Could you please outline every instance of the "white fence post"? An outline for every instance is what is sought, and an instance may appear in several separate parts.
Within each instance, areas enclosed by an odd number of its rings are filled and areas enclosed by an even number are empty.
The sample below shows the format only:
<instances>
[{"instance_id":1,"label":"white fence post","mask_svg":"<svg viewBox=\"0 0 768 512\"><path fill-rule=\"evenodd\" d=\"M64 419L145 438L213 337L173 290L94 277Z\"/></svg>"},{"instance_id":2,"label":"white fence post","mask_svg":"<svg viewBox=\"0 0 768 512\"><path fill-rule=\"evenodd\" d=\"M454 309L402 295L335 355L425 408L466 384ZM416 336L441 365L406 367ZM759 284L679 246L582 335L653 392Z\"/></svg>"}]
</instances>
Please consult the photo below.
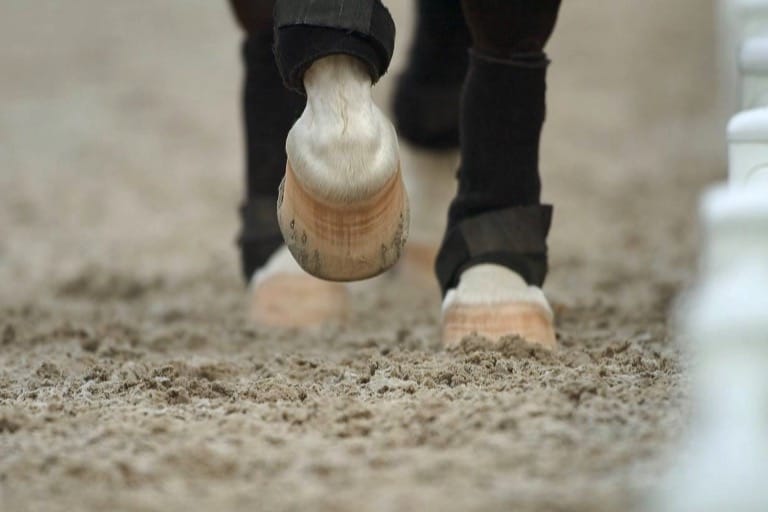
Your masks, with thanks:
<instances>
[{"instance_id":1,"label":"white fence post","mask_svg":"<svg viewBox=\"0 0 768 512\"><path fill-rule=\"evenodd\" d=\"M731 120L727 128L729 168L729 181L735 185L742 185L756 183L768 183L768 108L759 108L761 109L748 110L735 115Z\"/></svg>"},{"instance_id":2,"label":"white fence post","mask_svg":"<svg viewBox=\"0 0 768 512\"><path fill-rule=\"evenodd\" d=\"M768 0L718 0L718 13L720 46L719 59L719 70L722 86L730 111L737 110L739 103L738 99L739 81L738 72L739 52L744 41L755 36L768 35Z\"/></svg>"},{"instance_id":3,"label":"white fence post","mask_svg":"<svg viewBox=\"0 0 768 512\"><path fill-rule=\"evenodd\" d=\"M743 110L732 117L727 128L729 155L729 183L717 186L702 196L700 214L704 235L698 284L679 301L677 311L679 333L690 349L693 416L685 450L678 453L675 467L649 509L662 512L768 512L768 0L720 0L721 75L727 85L729 105L740 105Z\"/></svg>"},{"instance_id":4,"label":"white fence post","mask_svg":"<svg viewBox=\"0 0 768 512\"><path fill-rule=\"evenodd\" d=\"M701 273L698 285L681 301L678 309L680 329L692 355L691 375L694 414L686 449L676 457L677 464L651 509L657 512L762 512L768 510L768 260L768 195L762 187L736 187L721 185L703 197L701 212L705 233Z\"/></svg>"},{"instance_id":5,"label":"white fence post","mask_svg":"<svg viewBox=\"0 0 768 512\"><path fill-rule=\"evenodd\" d=\"M743 42L740 53L739 66L741 81L741 108L746 110L768 106L768 36L758 36L747 39Z\"/></svg>"}]
</instances>

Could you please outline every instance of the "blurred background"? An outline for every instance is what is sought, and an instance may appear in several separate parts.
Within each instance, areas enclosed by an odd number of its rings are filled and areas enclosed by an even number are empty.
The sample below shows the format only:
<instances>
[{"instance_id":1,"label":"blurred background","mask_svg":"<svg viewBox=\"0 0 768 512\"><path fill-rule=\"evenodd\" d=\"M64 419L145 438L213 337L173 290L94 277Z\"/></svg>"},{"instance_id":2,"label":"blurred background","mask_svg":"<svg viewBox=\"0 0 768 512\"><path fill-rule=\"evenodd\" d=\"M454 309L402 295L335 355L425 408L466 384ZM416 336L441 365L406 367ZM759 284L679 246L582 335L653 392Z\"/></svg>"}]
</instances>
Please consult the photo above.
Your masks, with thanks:
<instances>
[{"instance_id":1,"label":"blurred background","mask_svg":"<svg viewBox=\"0 0 768 512\"><path fill-rule=\"evenodd\" d=\"M33 2L11 0L4 3L2 21L0 155L2 187L2 282L27 283L55 280L90 265L150 273L198 272L214 262L236 269L233 242L241 173L241 137L239 127L239 34L229 15L227 3L198 0L173 2L144 0L124 4L77 0L65 3L45 0Z\"/></svg>"}]
</instances>

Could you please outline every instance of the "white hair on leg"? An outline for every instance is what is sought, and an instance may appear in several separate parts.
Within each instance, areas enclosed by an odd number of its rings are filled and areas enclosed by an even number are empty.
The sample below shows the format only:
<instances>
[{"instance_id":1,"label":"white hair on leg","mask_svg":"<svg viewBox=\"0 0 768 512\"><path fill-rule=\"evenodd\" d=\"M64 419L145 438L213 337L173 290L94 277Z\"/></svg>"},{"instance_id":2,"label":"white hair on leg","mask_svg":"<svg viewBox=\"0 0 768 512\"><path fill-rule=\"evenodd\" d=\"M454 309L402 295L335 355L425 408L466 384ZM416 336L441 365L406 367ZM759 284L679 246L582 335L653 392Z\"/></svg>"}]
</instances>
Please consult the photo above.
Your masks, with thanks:
<instances>
[{"instance_id":1,"label":"white hair on leg","mask_svg":"<svg viewBox=\"0 0 768 512\"><path fill-rule=\"evenodd\" d=\"M297 263L286 246L282 245L267 261L264 265L256 271L251 279L250 286L254 287L258 286L266 280L278 274L306 275L306 273Z\"/></svg>"},{"instance_id":2,"label":"white hair on leg","mask_svg":"<svg viewBox=\"0 0 768 512\"><path fill-rule=\"evenodd\" d=\"M397 172L399 159L397 136L393 126L372 100L372 82L365 65L358 59L345 55L333 55L318 60L305 72L304 81L307 97L307 104L304 112L289 132L286 147L289 164L304 187L319 198L334 201L352 201L366 198L382 188Z\"/></svg>"},{"instance_id":3,"label":"white hair on leg","mask_svg":"<svg viewBox=\"0 0 768 512\"><path fill-rule=\"evenodd\" d=\"M478 305L486 305L504 302L527 302L540 306L551 314L551 309L541 289L536 286L529 286L520 275L503 266L495 264L479 264L462 272L458 286L447 293L443 306L443 310L455 303Z\"/></svg>"}]
</instances>

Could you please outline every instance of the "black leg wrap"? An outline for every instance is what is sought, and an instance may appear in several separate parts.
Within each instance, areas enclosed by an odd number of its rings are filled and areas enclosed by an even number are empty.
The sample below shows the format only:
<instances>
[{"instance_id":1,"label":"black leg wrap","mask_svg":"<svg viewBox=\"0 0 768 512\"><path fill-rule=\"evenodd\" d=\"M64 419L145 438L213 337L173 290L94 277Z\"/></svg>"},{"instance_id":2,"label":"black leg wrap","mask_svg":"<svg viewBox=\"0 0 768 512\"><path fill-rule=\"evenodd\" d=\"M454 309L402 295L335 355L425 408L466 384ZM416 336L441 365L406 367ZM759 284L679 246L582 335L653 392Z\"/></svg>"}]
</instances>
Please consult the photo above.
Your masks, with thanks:
<instances>
[{"instance_id":1,"label":"black leg wrap","mask_svg":"<svg viewBox=\"0 0 768 512\"><path fill-rule=\"evenodd\" d=\"M546 239L551 225L552 209L551 205L533 205L503 209L468 218L449 230L444 239L436 261L436 272L443 295L450 289L457 286L461 272L474 265L485 263L495 263L506 267L518 273L528 284L539 286L543 284L547 271L547 248Z\"/></svg>"},{"instance_id":2,"label":"black leg wrap","mask_svg":"<svg viewBox=\"0 0 768 512\"><path fill-rule=\"evenodd\" d=\"M459 191L451 209L450 226L461 218L505 207L538 204L540 200L541 184L538 165L540 137L545 116L546 70L549 62L543 53L523 54L512 60L500 60L471 52L470 66L465 85L461 108L461 166L458 173Z\"/></svg>"},{"instance_id":3,"label":"black leg wrap","mask_svg":"<svg viewBox=\"0 0 768 512\"><path fill-rule=\"evenodd\" d=\"M266 34L248 37L243 48L243 57L246 70L245 84L243 92L243 113L245 125L246 145L247 184L248 196L273 196L277 198L278 188L285 172L286 161L285 140L290 129L303 111L306 101L301 95L285 89L272 53L272 34L270 30Z\"/></svg>"},{"instance_id":4,"label":"black leg wrap","mask_svg":"<svg viewBox=\"0 0 768 512\"><path fill-rule=\"evenodd\" d=\"M450 209L446 234L436 262L436 271L443 293L456 286L461 272L469 266L480 263L496 263L517 271L529 284L539 286L543 283L547 269L546 239L550 226L552 211L550 206L539 204L541 187L538 165L539 140L545 115L545 78L548 61L543 53L521 54L510 60L495 59L472 52L461 105L461 166L458 174L459 188Z\"/></svg>"},{"instance_id":5,"label":"black leg wrap","mask_svg":"<svg viewBox=\"0 0 768 512\"><path fill-rule=\"evenodd\" d=\"M459 107L462 89L468 66L468 49L471 45L471 36L464 20L460 0L417 0L417 19L413 42L410 50L407 68L399 78L393 102L394 119L399 135L410 143L424 148L440 150L456 148L459 144Z\"/></svg>"},{"instance_id":6,"label":"black leg wrap","mask_svg":"<svg viewBox=\"0 0 768 512\"><path fill-rule=\"evenodd\" d=\"M306 99L284 87L272 53L272 30L262 33L251 34L243 45L243 59L246 71L245 84L243 91L243 118L245 126L246 156L246 187L247 199L241 210L241 229L238 239L241 255L241 268L247 282L257 268L261 267L280 245L283 241L277 223L276 204L279 185L285 172L286 158L284 147L288 131L303 110Z\"/></svg>"},{"instance_id":7,"label":"black leg wrap","mask_svg":"<svg viewBox=\"0 0 768 512\"><path fill-rule=\"evenodd\" d=\"M437 85L421 83L406 74L401 77L398 83L393 106L394 120L399 136L416 146L428 149L441 150L458 148L459 144L459 105L462 87L462 83Z\"/></svg>"},{"instance_id":8,"label":"black leg wrap","mask_svg":"<svg viewBox=\"0 0 768 512\"><path fill-rule=\"evenodd\" d=\"M240 209L242 227L238 240L241 251L241 266L246 283L251 279L255 271L264 265L267 261L284 242L277 220L276 209L277 209L276 198L272 197L251 197Z\"/></svg>"},{"instance_id":9,"label":"black leg wrap","mask_svg":"<svg viewBox=\"0 0 768 512\"><path fill-rule=\"evenodd\" d=\"M282 77L287 87L304 93L303 78L304 72L316 59L335 54L347 54L358 58L366 64L374 83L386 73L394 50L395 24L389 12L379 0L315 0L311 1L277 0L275 6L275 53Z\"/></svg>"}]
</instances>

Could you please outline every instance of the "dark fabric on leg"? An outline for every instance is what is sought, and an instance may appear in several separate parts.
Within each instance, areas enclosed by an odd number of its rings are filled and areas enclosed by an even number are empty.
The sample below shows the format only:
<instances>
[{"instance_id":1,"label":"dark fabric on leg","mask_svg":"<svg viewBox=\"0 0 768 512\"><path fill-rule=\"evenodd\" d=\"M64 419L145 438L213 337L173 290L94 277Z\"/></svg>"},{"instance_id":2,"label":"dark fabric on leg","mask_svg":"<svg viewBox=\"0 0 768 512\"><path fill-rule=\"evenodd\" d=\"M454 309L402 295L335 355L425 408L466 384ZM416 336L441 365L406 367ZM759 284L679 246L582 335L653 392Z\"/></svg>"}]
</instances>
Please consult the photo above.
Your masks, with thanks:
<instances>
[{"instance_id":1,"label":"dark fabric on leg","mask_svg":"<svg viewBox=\"0 0 768 512\"><path fill-rule=\"evenodd\" d=\"M459 189L449 215L449 224L454 225L467 217L506 207L539 204L541 187L538 165L540 135L545 115L545 79L548 62L542 53L536 60L503 61L479 55L473 52L462 101L462 141L461 150L462 162L458 173Z\"/></svg>"},{"instance_id":2,"label":"dark fabric on leg","mask_svg":"<svg viewBox=\"0 0 768 512\"><path fill-rule=\"evenodd\" d=\"M537 53L542 52L554 29L558 16L561 0L462 0L465 17L473 39L473 47L477 52L497 58L514 60L520 53Z\"/></svg>"},{"instance_id":3,"label":"dark fabric on leg","mask_svg":"<svg viewBox=\"0 0 768 512\"><path fill-rule=\"evenodd\" d=\"M246 155L246 200L241 209L241 230L238 240L241 251L241 264L244 277L248 281L256 269L262 266L283 242L277 221L276 206L279 185L284 175L286 162L285 140L289 130L303 110L305 98L285 88L275 62L272 50L273 38L271 29L265 32L250 34L243 47L243 59L245 66L245 82L243 92L243 114L245 129Z\"/></svg>"},{"instance_id":4,"label":"dark fabric on leg","mask_svg":"<svg viewBox=\"0 0 768 512\"><path fill-rule=\"evenodd\" d=\"M530 284L542 286L547 270L546 240L551 220L551 206L540 204L541 185L538 165L540 136L545 116L546 70L548 63L543 48L552 32L557 17L559 0L530 1L526 0L463 0L466 19L473 37L475 50L470 53L470 63L461 103L461 165L458 175L458 192L450 208L447 229L436 263L436 269L443 293L456 286L462 270L477 263L498 263L516 271Z\"/></svg>"},{"instance_id":5,"label":"dark fabric on leg","mask_svg":"<svg viewBox=\"0 0 768 512\"><path fill-rule=\"evenodd\" d=\"M416 5L417 20L407 68L399 78L393 102L394 121L400 136L416 146L437 150L455 148L459 146L459 106L462 87L468 64L468 49L471 44L471 38L463 16L460 0L417 0Z\"/></svg>"},{"instance_id":6,"label":"dark fabric on leg","mask_svg":"<svg viewBox=\"0 0 768 512\"><path fill-rule=\"evenodd\" d=\"M240 249L242 274L246 284L249 283L255 272L262 267L284 242L277 223L276 210L277 199L268 196L251 197L240 207L241 229L238 240Z\"/></svg>"},{"instance_id":7,"label":"dark fabric on leg","mask_svg":"<svg viewBox=\"0 0 768 512\"><path fill-rule=\"evenodd\" d=\"M325 56L337 54L347 54L358 58L366 64L374 83L386 73L394 50L395 26L389 12L379 0L316 0L310 1L288 0L277 0L275 7L275 52L279 68L285 84L290 88L304 93L303 78L304 72L316 60Z\"/></svg>"},{"instance_id":8,"label":"dark fabric on leg","mask_svg":"<svg viewBox=\"0 0 768 512\"><path fill-rule=\"evenodd\" d=\"M551 225L552 209L550 205L531 205L500 209L467 218L449 229L441 246L436 263L436 273L443 293L457 285L461 273L469 267L483 263L495 263L514 270L529 284L542 286L547 272L547 250L546 239Z\"/></svg>"}]
</instances>

